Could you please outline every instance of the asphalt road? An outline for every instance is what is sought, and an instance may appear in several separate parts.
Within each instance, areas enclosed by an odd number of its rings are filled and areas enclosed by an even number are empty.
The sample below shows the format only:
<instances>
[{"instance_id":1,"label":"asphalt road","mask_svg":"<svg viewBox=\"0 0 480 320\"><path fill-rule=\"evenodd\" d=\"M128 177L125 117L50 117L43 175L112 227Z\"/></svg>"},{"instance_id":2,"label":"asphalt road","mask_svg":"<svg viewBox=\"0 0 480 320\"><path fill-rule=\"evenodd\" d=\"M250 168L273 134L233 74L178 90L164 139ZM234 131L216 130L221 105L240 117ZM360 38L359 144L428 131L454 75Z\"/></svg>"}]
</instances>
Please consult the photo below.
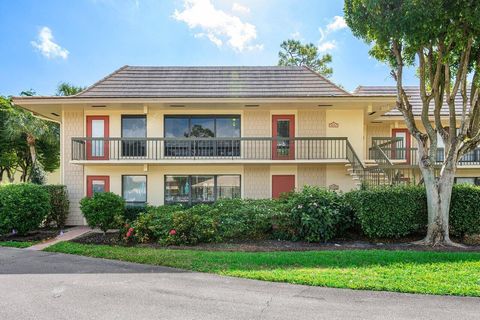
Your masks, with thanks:
<instances>
[{"instance_id":1,"label":"asphalt road","mask_svg":"<svg viewBox=\"0 0 480 320\"><path fill-rule=\"evenodd\" d=\"M480 299L347 290L264 282L191 272L186 272L174 269L84 257L6 248L0 248L0 319L162 319L437 319L480 319Z\"/></svg>"}]
</instances>

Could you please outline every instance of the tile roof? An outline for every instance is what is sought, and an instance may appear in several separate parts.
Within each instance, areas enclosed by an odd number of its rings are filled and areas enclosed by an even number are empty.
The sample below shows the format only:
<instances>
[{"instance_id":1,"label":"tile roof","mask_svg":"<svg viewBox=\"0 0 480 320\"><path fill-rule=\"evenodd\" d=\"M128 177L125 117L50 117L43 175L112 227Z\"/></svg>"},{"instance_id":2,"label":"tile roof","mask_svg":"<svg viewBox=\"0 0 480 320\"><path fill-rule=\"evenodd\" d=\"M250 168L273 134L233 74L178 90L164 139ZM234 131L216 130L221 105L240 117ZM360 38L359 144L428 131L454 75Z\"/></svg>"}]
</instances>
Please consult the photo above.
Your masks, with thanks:
<instances>
[{"instance_id":1,"label":"tile roof","mask_svg":"<svg viewBox=\"0 0 480 320\"><path fill-rule=\"evenodd\" d=\"M159 98L168 97L188 98L192 97L205 98L268 97L316 97L351 96L351 94L317 73L306 67L265 66L259 67L232 66L224 67L160 67L138 66L124 66L75 96L82 98Z\"/></svg>"},{"instance_id":2,"label":"tile roof","mask_svg":"<svg viewBox=\"0 0 480 320\"><path fill-rule=\"evenodd\" d=\"M397 95L396 86L359 86L354 90L353 94L356 96L367 96L390 95ZM422 107L422 102L420 94L419 86L405 86L404 88L406 92L409 97L412 108L414 115L419 116L421 115ZM457 114L462 112L462 98L459 93L456 98L456 104L455 102L456 110ZM401 116L402 114L395 108L390 111L384 114L384 116ZM448 108L445 101L444 106L441 111L441 115L445 116L449 116ZM433 100L430 106L430 115L433 115ZM470 95L470 91L467 87L467 94Z\"/></svg>"}]
</instances>

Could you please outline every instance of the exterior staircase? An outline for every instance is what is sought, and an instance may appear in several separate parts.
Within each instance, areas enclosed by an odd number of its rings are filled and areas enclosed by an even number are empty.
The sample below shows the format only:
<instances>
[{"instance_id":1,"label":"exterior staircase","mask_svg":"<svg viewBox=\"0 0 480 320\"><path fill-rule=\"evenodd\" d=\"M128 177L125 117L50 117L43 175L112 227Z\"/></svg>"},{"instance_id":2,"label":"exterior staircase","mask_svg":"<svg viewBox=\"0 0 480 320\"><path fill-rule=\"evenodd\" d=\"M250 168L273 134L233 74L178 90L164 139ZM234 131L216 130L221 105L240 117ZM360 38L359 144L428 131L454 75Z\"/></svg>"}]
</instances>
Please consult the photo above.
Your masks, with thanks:
<instances>
[{"instance_id":1,"label":"exterior staircase","mask_svg":"<svg viewBox=\"0 0 480 320\"><path fill-rule=\"evenodd\" d=\"M372 138L372 146L369 151L370 159L362 162L357 155L349 143L347 143L347 159L349 162L345 166L348 173L359 187L363 185L370 186L384 186L391 185L415 183L418 171L417 167L410 165L406 165L401 162L391 161L392 150L397 150L399 154L401 149L396 147L400 139L388 137L382 138Z\"/></svg>"}]
</instances>

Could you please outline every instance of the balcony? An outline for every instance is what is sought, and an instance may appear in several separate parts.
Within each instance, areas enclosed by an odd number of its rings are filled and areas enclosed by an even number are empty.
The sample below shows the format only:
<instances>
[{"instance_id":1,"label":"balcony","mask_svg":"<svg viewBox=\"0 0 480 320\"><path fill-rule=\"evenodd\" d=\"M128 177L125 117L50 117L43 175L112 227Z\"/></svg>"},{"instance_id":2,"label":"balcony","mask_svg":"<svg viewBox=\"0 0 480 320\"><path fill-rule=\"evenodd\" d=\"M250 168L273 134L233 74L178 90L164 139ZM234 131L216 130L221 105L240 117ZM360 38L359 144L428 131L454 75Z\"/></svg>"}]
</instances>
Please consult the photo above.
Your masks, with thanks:
<instances>
[{"instance_id":1,"label":"balcony","mask_svg":"<svg viewBox=\"0 0 480 320\"><path fill-rule=\"evenodd\" d=\"M372 138L372 145L374 146L369 149L369 158L380 164L415 166L418 164L418 148L407 148L403 145L403 141L396 138L387 138ZM457 166L480 166L480 148L478 148L466 154L465 154L459 162ZM441 165L444 160L444 148L438 148L436 158L437 165Z\"/></svg>"},{"instance_id":2,"label":"balcony","mask_svg":"<svg viewBox=\"0 0 480 320\"><path fill-rule=\"evenodd\" d=\"M100 163L104 162L133 163L189 163L193 162L222 163L238 163L303 162L346 163L351 147L346 137L313 137L281 138L259 137L227 138L83 138L72 138L71 158L73 163Z\"/></svg>"}]
</instances>

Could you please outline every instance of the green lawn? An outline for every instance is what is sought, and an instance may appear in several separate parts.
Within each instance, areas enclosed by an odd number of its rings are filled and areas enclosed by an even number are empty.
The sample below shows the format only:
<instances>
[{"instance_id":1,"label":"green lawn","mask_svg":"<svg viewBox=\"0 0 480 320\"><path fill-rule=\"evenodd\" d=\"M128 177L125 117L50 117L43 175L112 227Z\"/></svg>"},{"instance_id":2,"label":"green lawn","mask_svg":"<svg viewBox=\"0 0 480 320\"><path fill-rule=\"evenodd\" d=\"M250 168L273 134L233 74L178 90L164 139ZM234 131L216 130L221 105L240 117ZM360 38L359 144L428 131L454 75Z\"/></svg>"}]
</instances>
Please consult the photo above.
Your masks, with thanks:
<instances>
[{"instance_id":1,"label":"green lawn","mask_svg":"<svg viewBox=\"0 0 480 320\"><path fill-rule=\"evenodd\" d=\"M35 244L35 242L23 241L0 241L0 246L7 247L22 248L26 248L31 246Z\"/></svg>"},{"instance_id":2,"label":"green lawn","mask_svg":"<svg viewBox=\"0 0 480 320\"><path fill-rule=\"evenodd\" d=\"M368 250L288 252L233 252L176 250L130 247L87 245L68 242L61 242L45 250L52 252L59 252L165 266L253 279L342 288L394 291L401 292L473 296L480 296L480 253L464 253Z\"/></svg>"}]
</instances>

